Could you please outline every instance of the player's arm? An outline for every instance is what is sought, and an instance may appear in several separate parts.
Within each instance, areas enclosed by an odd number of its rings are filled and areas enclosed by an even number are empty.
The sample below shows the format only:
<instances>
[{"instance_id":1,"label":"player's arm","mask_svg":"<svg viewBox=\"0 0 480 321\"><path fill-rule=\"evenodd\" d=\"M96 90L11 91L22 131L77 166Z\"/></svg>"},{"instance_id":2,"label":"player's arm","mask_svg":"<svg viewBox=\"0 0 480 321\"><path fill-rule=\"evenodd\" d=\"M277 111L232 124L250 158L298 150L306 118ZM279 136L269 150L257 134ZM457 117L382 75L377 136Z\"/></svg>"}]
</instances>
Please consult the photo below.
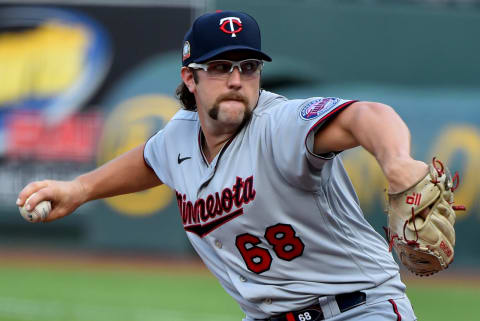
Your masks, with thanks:
<instances>
[{"instance_id":1,"label":"player's arm","mask_svg":"<svg viewBox=\"0 0 480 321\"><path fill-rule=\"evenodd\" d=\"M20 193L18 197L17 205L22 206L27 198L32 194L36 193L28 202L32 209L43 200L48 200L52 201L53 209L49 215L47 221L53 220L68 215L81 205L92 200L135 192L147 189L162 184L162 183L150 167L144 161L143 153L145 144L143 144L125 153L96 169L80 176L71 181L58 181L48 180L33 182L27 185Z\"/></svg>"},{"instance_id":2,"label":"player's arm","mask_svg":"<svg viewBox=\"0 0 480 321\"><path fill-rule=\"evenodd\" d=\"M428 166L424 163L413 159L410 154L410 133L408 127L392 108L383 104L371 102L355 102L337 115L316 133L314 143L314 152L318 154L349 149L361 145L375 157L383 171L389 183L389 192L393 193L405 190L417 182L421 177L425 176Z\"/></svg>"}]
</instances>

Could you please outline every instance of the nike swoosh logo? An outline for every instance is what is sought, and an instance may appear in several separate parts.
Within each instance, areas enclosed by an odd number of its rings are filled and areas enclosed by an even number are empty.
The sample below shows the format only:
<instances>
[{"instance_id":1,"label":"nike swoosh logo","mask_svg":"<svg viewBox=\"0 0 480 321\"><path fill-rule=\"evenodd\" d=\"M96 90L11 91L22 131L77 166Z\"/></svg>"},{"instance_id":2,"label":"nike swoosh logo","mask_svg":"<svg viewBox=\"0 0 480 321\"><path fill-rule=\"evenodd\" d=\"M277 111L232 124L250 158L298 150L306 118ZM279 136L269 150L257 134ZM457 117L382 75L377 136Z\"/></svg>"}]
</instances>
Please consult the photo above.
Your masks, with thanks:
<instances>
[{"instance_id":1,"label":"nike swoosh logo","mask_svg":"<svg viewBox=\"0 0 480 321\"><path fill-rule=\"evenodd\" d=\"M182 155L178 154L178 156L177 160L178 164L180 164L184 161L188 159L191 159L191 157L187 157L181 158L180 156Z\"/></svg>"}]
</instances>

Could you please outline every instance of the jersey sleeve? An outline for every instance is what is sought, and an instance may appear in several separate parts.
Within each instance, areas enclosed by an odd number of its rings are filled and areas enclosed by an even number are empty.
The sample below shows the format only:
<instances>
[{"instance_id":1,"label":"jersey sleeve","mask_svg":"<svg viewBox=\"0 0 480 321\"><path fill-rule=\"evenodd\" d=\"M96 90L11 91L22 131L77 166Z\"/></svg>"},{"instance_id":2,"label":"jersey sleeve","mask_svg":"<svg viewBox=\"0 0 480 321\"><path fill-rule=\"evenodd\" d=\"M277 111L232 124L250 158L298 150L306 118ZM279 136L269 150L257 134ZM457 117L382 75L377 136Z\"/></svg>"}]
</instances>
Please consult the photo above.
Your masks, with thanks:
<instances>
[{"instance_id":1,"label":"jersey sleeve","mask_svg":"<svg viewBox=\"0 0 480 321\"><path fill-rule=\"evenodd\" d=\"M297 181L298 184L303 184L305 176L309 175L313 171L320 171L325 163L334 158L339 151L333 151L326 154L318 155L313 152L314 138L315 134L325 122L356 101L330 97L316 97L305 100L291 100L276 110L272 118L275 123L271 128L272 146L276 165L289 181Z\"/></svg>"},{"instance_id":2,"label":"jersey sleeve","mask_svg":"<svg viewBox=\"0 0 480 321\"><path fill-rule=\"evenodd\" d=\"M167 156L167 151L165 137L165 129L162 129L153 136L146 142L144 150L144 158L145 162L156 174L159 179L166 185L172 187L172 178L168 167Z\"/></svg>"}]
</instances>

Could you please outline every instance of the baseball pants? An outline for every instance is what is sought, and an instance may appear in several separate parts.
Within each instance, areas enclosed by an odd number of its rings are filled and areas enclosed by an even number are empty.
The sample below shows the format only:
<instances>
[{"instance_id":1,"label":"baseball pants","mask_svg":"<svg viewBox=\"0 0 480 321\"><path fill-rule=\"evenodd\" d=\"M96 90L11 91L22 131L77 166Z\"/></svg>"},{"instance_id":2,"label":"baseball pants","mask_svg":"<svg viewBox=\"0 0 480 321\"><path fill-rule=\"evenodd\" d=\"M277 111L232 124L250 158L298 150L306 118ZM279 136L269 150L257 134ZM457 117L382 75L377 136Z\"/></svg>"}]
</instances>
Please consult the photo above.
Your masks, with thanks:
<instances>
[{"instance_id":1,"label":"baseball pants","mask_svg":"<svg viewBox=\"0 0 480 321\"><path fill-rule=\"evenodd\" d=\"M298 318L305 320L314 321L326 320L333 321L373 321L371 320L380 321L416 321L417 319L415 315L411 304L407 296L395 299L389 299L372 303L367 303L354 308L345 312L331 315L327 313L323 318L316 320L303 316L299 316L295 317L295 321L302 321ZM254 319L247 317L242 320L245 321L256 321ZM323 310L327 312L328 308Z\"/></svg>"}]
</instances>

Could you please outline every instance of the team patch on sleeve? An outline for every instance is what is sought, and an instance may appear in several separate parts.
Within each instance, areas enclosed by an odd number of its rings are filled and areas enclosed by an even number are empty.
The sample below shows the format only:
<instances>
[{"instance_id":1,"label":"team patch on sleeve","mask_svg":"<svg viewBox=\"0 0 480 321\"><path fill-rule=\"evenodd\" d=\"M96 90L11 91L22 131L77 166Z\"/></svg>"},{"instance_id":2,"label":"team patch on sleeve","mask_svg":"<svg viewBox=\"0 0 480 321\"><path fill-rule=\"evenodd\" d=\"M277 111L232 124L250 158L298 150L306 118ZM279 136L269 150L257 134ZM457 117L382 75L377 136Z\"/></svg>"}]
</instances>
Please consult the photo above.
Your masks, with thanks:
<instances>
[{"instance_id":1,"label":"team patch on sleeve","mask_svg":"<svg viewBox=\"0 0 480 321\"><path fill-rule=\"evenodd\" d=\"M305 120L309 120L314 119L327 114L342 102L343 100L337 98L331 97L321 98L315 99L309 102L302 107L300 111L300 117Z\"/></svg>"}]
</instances>

